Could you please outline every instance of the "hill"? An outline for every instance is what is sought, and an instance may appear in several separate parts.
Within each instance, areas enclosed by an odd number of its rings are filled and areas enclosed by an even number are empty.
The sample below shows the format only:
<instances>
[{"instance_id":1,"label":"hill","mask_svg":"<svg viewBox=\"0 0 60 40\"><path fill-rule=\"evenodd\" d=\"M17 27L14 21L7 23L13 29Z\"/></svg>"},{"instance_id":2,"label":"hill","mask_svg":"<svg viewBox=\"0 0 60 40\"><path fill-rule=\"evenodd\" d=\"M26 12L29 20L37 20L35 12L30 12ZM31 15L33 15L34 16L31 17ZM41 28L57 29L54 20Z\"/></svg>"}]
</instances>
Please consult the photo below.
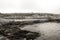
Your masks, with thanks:
<instances>
[{"instance_id":1,"label":"hill","mask_svg":"<svg viewBox=\"0 0 60 40\"><path fill-rule=\"evenodd\" d=\"M7 14L0 13L0 17L2 18L9 19L36 19L47 18L56 19L60 19L60 14L56 14L48 13L5 13Z\"/></svg>"}]
</instances>

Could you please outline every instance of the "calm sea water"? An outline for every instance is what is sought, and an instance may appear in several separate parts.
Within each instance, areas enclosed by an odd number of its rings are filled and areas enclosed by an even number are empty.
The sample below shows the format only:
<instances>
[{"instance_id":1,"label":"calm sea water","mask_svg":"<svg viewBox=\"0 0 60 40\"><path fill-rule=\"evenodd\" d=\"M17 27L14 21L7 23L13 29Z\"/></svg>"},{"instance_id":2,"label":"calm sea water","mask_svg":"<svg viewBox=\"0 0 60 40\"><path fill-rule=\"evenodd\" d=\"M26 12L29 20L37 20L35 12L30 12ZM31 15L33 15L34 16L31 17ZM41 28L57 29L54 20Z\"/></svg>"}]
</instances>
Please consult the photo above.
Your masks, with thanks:
<instances>
[{"instance_id":1,"label":"calm sea water","mask_svg":"<svg viewBox=\"0 0 60 40\"><path fill-rule=\"evenodd\" d=\"M25 30L27 30L35 32L37 32L41 33L41 36L36 39L37 40L60 40L60 23L52 22L48 22L46 23L40 23L32 25L28 25L23 28L20 29Z\"/></svg>"}]
</instances>

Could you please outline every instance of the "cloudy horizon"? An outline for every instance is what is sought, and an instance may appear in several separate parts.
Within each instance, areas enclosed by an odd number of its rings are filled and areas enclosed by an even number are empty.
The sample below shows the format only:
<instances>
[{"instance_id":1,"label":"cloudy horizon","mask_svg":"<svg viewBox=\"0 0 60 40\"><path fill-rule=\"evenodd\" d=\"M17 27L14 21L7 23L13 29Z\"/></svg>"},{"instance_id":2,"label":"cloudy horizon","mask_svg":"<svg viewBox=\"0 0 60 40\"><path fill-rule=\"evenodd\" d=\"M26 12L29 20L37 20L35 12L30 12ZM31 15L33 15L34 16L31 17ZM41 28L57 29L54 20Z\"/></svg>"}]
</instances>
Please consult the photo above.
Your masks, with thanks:
<instances>
[{"instance_id":1,"label":"cloudy horizon","mask_svg":"<svg viewBox=\"0 0 60 40\"><path fill-rule=\"evenodd\" d=\"M30 13L33 12L34 13L38 13L36 12L41 13L51 13L60 14L60 0L0 0L0 12L3 13L25 13L23 12L28 13L26 12Z\"/></svg>"}]
</instances>

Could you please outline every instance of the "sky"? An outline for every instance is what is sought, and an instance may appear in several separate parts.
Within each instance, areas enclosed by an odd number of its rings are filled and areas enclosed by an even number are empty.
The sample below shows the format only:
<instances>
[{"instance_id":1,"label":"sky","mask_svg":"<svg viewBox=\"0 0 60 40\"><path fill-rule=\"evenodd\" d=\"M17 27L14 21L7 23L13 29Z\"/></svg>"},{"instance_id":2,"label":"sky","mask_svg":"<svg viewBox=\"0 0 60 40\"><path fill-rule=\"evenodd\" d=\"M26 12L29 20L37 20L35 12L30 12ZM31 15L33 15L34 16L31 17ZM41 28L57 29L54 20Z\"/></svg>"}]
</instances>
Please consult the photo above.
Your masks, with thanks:
<instances>
[{"instance_id":1,"label":"sky","mask_svg":"<svg viewBox=\"0 0 60 40\"><path fill-rule=\"evenodd\" d=\"M49 13L60 14L60 0L0 0L0 12L3 13L27 13L27 12L31 13L31 12L35 13L39 12L37 13Z\"/></svg>"}]
</instances>

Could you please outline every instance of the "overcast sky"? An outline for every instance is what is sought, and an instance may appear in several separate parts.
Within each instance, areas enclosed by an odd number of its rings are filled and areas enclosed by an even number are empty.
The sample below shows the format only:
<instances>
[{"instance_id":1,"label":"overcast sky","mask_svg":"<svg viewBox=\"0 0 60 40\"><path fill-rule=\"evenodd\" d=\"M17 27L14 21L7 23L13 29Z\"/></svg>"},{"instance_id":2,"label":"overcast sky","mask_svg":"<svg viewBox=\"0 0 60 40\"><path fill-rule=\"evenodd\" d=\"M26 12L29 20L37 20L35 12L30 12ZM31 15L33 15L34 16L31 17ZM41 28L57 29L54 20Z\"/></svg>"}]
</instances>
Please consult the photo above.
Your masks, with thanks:
<instances>
[{"instance_id":1,"label":"overcast sky","mask_svg":"<svg viewBox=\"0 0 60 40\"><path fill-rule=\"evenodd\" d=\"M22 12L34 12L47 13L56 13L54 14L58 13L59 15L60 11L60 0L0 0L0 12L5 13L13 13L11 12L15 13L19 12L17 13Z\"/></svg>"}]
</instances>

